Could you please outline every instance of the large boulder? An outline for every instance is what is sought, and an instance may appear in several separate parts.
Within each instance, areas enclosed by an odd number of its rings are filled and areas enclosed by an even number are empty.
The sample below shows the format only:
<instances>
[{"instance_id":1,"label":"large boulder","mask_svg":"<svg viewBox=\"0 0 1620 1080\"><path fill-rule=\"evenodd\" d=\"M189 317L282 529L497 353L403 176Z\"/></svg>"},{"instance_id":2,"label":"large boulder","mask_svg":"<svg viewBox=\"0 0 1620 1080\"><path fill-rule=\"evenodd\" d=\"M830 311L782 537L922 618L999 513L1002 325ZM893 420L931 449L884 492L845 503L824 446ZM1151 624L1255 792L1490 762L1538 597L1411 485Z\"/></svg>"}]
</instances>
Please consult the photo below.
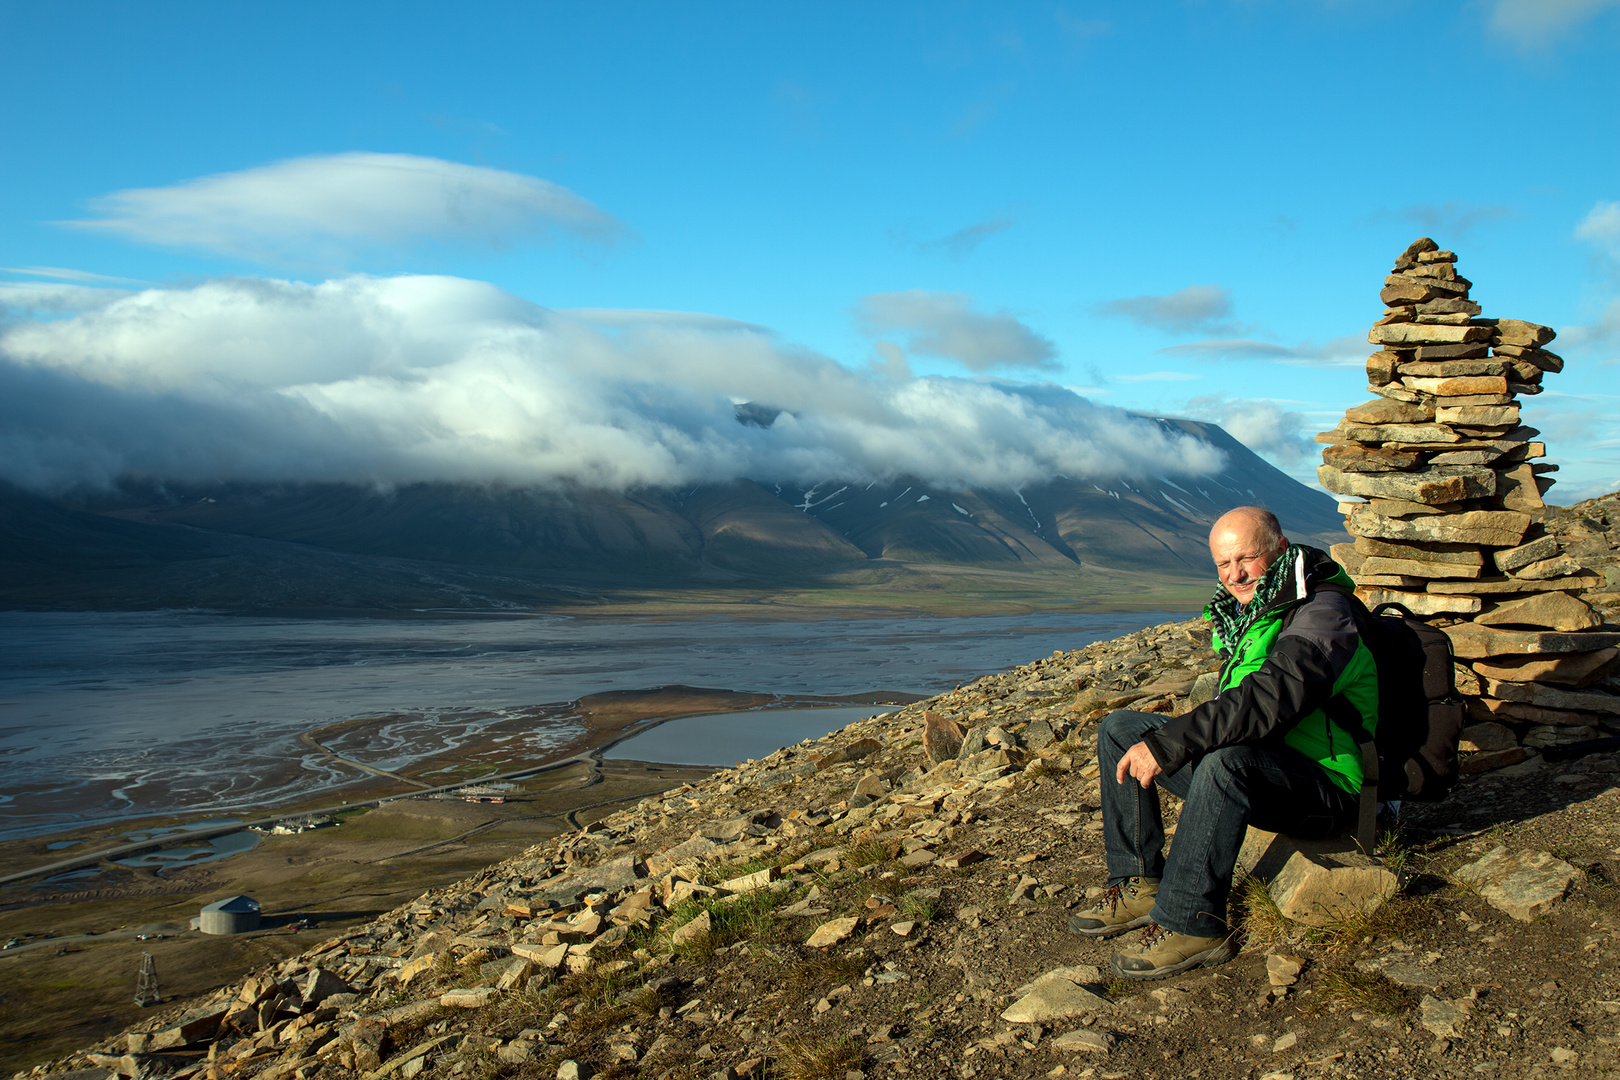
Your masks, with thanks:
<instances>
[{"instance_id":1,"label":"large boulder","mask_svg":"<svg viewBox=\"0 0 1620 1080\"><path fill-rule=\"evenodd\" d=\"M1334 837L1318 840L1303 840L1250 827L1239 856L1239 868L1265 883L1280 912L1287 918L1310 926L1327 926L1356 914L1374 911L1399 890L1398 878L1379 860L1361 853L1352 837Z\"/></svg>"}]
</instances>

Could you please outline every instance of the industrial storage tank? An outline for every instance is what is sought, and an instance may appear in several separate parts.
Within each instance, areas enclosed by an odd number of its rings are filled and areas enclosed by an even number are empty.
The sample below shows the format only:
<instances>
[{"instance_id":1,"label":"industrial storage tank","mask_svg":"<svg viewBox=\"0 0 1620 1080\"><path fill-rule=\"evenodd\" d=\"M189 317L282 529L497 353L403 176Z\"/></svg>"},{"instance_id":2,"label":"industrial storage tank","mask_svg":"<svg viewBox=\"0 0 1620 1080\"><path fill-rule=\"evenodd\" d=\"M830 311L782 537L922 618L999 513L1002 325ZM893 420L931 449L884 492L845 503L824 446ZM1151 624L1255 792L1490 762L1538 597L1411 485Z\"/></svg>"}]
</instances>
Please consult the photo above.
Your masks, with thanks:
<instances>
[{"instance_id":1,"label":"industrial storage tank","mask_svg":"<svg viewBox=\"0 0 1620 1080\"><path fill-rule=\"evenodd\" d=\"M202 908L199 916L192 920L192 928L207 934L224 935L244 933L256 930L260 927L260 903L246 895L236 895L212 903Z\"/></svg>"}]
</instances>

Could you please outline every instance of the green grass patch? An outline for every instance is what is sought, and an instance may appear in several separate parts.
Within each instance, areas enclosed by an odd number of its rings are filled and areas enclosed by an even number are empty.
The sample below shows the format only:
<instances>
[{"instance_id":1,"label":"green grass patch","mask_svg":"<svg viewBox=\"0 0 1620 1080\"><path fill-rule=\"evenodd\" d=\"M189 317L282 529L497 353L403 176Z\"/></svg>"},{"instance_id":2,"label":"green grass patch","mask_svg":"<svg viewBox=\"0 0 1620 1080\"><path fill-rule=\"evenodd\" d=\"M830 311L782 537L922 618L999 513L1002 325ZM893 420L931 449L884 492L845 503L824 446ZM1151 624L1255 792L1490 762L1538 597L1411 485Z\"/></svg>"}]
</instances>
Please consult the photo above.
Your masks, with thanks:
<instances>
[{"instance_id":1,"label":"green grass patch","mask_svg":"<svg viewBox=\"0 0 1620 1080\"><path fill-rule=\"evenodd\" d=\"M688 900L678 904L652 935L652 942L665 951L687 960L706 960L717 950L743 940L771 943L783 942L793 939L791 928L777 911L798 891L790 888L764 888L730 897L712 897ZM704 937L675 945L674 932L706 913L710 921L710 930Z\"/></svg>"}]
</instances>

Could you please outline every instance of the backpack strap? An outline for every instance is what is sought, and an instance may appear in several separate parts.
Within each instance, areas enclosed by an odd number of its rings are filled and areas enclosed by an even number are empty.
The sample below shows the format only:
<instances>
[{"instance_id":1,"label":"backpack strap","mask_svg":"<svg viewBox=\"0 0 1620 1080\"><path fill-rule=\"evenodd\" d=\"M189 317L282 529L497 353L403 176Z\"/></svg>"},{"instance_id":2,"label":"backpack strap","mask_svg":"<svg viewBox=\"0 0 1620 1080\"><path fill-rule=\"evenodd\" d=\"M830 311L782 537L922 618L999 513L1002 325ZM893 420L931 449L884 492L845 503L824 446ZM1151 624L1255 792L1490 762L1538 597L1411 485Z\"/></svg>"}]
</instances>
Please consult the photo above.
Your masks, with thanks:
<instances>
[{"instance_id":1,"label":"backpack strap","mask_svg":"<svg viewBox=\"0 0 1620 1080\"><path fill-rule=\"evenodd\" d=\"M1375 741L1365 728L1359 713L1341 692L1332 696L1324 707L1324 711L1332 721L1353 734L1361 754L1363 774L1359 795L1356 834L1357 843L1364 855L1373 856L1376 843L1376 823L1379 803L1378 794L1380 777L1379 756Z\"/></svg>"},{"instance_id":2,"label":"backpack strap","mask_svg":"<svg viewBox=\"0 0 1620 1080\"><path fill-rule=\"evenodd\" d=\"M1329 719L1354 737L1362 758L1363 775L1359 796L1355 836L1357 844L1365 856L1373 857L1376 844L1376 825L1379 801L1378 794L1380 775L1378 751L1373 736L1367 731L1361 714L1342 692L1331 696L1323 708ZM1315 586L1317 592L1336 592L1349 598L1359 632L1365 625L1362 616L1367 609L1351 589L1332 583L1320 583ZM1297 607L1284 614L1284 627L1289 621Z\"/></svg>"}]
</instances>

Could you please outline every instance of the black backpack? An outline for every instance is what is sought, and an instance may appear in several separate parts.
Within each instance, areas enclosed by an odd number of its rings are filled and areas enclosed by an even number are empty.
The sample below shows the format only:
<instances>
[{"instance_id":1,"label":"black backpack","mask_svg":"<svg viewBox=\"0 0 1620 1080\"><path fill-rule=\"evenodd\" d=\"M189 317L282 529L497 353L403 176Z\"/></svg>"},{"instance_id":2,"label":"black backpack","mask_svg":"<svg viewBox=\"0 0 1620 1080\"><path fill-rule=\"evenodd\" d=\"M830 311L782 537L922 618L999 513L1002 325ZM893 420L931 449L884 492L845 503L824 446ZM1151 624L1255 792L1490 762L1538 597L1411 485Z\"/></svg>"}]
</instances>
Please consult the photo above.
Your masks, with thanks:
<instances>
[{"instance_id":1,"label":"black backpack","mask_svg":"<svg viewBox=\"0 0 1620 1080\"><path fill-rule=\"evenodd\" d=\"M1336 695L1323 707L1336 724L1357 735L1363 753L1364 773L1358 839L1370 854L1378 802L1404 800L1433 803L1446 797L1459 781L1458 744L1467 716L1454 679L1454 656L1448 635L1422 621L1399 603L1387 602L1370 611L1349 589L1323 583L1316 588L1349 596L1359 632L1375 661L1379 686L1379 719L1374 737L1368 739L1359 712L1341 695Z\"/></svg>"}]
</instances>

